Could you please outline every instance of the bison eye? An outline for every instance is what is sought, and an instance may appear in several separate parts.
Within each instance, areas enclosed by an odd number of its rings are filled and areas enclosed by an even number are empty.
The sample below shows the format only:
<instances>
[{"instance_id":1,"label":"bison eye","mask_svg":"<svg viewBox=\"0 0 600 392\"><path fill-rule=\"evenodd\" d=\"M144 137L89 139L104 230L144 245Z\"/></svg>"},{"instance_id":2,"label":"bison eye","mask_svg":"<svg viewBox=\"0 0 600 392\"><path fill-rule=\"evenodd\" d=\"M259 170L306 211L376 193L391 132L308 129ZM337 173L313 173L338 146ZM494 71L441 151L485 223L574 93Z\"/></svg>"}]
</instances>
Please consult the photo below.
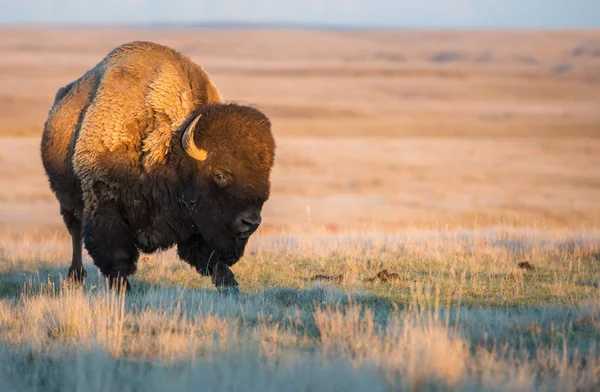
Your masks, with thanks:
<instances>
[{"instance_id":1,"label":"bison eye","mask_svg":"<svg viewBox=\"0 0 600 392\"><path fill-rule=\"evenodd\" d=\"M227 176L223 173L219 172L215 172L213 175L213 179L216 184L220 187L222 188L226 186L228 184L228 180Z\"/></svg>"}]
</instances>

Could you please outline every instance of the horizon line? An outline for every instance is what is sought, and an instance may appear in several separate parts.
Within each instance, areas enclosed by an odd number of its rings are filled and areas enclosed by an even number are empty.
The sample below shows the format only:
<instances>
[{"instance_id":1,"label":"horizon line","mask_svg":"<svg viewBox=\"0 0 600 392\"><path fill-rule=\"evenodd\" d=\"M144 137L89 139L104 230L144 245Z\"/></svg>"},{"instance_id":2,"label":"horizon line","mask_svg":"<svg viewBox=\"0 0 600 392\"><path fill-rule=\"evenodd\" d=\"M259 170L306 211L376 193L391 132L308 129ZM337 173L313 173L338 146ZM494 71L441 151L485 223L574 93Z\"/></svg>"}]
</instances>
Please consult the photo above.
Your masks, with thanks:
<instances>
[{"instance_id":1,"label":"horizon line","mask_svg":"<svg viewBox=\"0 0 600 392\"><path fill-rule=\"evenodd\" d=\"M70 22L66 23L48 22L0 22L0 29L9 28L80 28L84 29L103 28L123 28L127 29L186 30L202 29L213 30L241 30L246 29L250 30L273 29L308 30L355 31L408 31L412 30L435 31L443 30L466 31L504 31L508 30L519 31L590 30L600 30L600 22L597 26L589 25L575 26L571 25L541 26L529 26L525 25L515 26L500 26L466 25L459 26L450 24L441 24L437 26L404 26L365 24L349 24L298 22L265 22L225 21L202 21L198 22L130 22L82 23Z\"/></svg>"}]
</instances>

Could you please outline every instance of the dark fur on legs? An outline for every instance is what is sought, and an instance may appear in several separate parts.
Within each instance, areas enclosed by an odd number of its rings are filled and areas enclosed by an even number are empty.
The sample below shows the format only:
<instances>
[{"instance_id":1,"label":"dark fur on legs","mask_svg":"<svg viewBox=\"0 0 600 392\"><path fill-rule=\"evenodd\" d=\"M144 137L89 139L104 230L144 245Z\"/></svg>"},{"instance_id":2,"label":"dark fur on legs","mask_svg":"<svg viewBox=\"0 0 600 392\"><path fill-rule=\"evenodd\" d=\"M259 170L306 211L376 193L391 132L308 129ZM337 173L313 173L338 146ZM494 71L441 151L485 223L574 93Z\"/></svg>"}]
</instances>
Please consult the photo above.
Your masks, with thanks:
<instances>
[{"instance_id":1,"label":"dark fur on legs","mask_svg":"<svg viewBox=\"0 0 600 392\"><path fill-rule=\"evenodd\" d=\"M188 240L178 243L177 248L178 256L189 264L196 268L199 273L204 276L211 276L213 267L217 262L218 257L216 254L217 252L205 242L201 235L197 234L189 238Z\"/></svg>"},{"instance_id":2,"label":"dark fur on legs","mask_svg":"<svg viewBox=\"0 0 600 392\"><path fill-rule=\"evenodd\" d=\"M194 235L189 240L178 243L178 254L180 258L195 267L198 272L204 276L212 276L212 281L220 292L226 294L232 292L239 292L238 284L228 264L223 258L223 254L208 245L200 235ZM230 260L231 265L236 261Z\"/></svg>"},{"instance_id":3,"label":"dark fur on legs","mask_svg":"<svg viewBox=\"0 0 600 392\"><path fill-rule=\"evenodd\" d=\"M111 204L102 205L101 214L96 215L97 219L86 220L83 229L84 244L90 255L93 259L94 263L109 280L109 287L113 287L115 283L122 281L128 291L132 288L126 278L135 272L136 268L136 264L139 256L139 252L131 235L131 231L121 217L117 208Z\"/></svg>"},{"instance_id":4,"label":"dark fur on legs","mask_svg":"<svg viewBox=\"0 0 600 392\"><path fill-rule=\"evenodd\" d=\"M239 286L231 269L226 264L219 263L213 268L212 279L213 283L221 294L239 294Z\"/></svg>"}]
</instances>

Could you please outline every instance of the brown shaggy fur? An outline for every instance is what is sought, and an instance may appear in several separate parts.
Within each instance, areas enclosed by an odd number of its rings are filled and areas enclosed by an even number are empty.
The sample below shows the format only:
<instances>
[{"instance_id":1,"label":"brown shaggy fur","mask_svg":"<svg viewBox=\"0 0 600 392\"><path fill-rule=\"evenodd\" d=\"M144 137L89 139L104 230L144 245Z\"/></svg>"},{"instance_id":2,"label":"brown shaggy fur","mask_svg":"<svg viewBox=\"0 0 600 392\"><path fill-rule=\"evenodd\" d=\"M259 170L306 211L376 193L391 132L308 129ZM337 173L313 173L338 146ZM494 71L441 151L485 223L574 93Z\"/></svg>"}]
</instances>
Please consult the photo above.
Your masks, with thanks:
<instances>
[{"instance_id":1,"label":"brown shaggy fur","mask_svg":"<svg viewBox=\"0 0 600 392\"><path fill-rule=\"evenodd\" d=\"M275 145L267 117L255 108L222 103L220 94L203 69L185 56L169 48L148 42L132 42L116 48L82 77L59 90L45 125L41 146L42 159L52 188L60 204L63 217L73 239L73 259L70 274L77 278L86 275L81 263L81 232L87 250L104 274L111 277L126 277L134 272L139 250L148 252L178 244L180 256L204 273L213 275L213 280L232 286L238 285L227 267L238 261L248 238L235 238L231 224L239 215L257 217L271 190L269 178L274 159ZM185 129L198 114L203 114L195 130L195 144L208 151L208 160L200 162L187 155L181 145L181 137ZM215 170L230 177L225 189L214 184ZM223 276L232 276L224 280L214 275L221 270Z\"/></svg>"}]
</instances>

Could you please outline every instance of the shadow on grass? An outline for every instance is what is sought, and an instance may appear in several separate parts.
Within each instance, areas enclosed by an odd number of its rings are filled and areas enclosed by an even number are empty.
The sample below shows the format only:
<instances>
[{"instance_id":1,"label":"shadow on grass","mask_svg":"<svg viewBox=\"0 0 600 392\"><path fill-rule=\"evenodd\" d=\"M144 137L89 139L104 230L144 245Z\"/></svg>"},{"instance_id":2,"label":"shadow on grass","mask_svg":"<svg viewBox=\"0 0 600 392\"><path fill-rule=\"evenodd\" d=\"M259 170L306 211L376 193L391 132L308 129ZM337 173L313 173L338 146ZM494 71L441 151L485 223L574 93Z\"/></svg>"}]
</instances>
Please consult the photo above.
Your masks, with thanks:
<instances>
[{"instance_id":1,"label":"shadow on grass","mask_svg":"<svg viewBox=\"0 0 600 392\"><path fill-rule=\"evenodd\" d=\"M227 319L243 328L249 328L264 323L277 324L279 328L291 328L315 339L319 339L319 331L313 317L314 312L318 309L336 309L344 313L349 306L361 306L362 312L371 311L378 325L385 326L393 313L405 307L383 296L361 293L350 293L329 285L316 284L303 288L272 288L233 295L222 295L213 287L185 287L171 283L157 284L131 278L132 290L125 296L125 306L128 313L135 314L148 310L171 313L177 318L184 314L188 317L195 315L214 315ZM66 272L64 268L59 267L43 272L17 274L15 273L0 274L0 299L17 300L16 306L21 306L21 300L38 296L56 298L60 301L64 298L69 303L69 290L65 291L69 281L65 279ZM86 265L88 276L85 282L83 292L91 301L102 300L107 287L104 279L96 268Z\"/></svg>"},{"instance_id":2,"label":"shadow on grass","mask_svg":"<svg viewBox=\"0 0 600 392\"><path fill-rule=\"evenodd\" d=\"M185 298L185 294L192 294L205 300L218 301L222 299L229 300L233 298L241 304L267 302L284 309L297 307L309 311L328 306L340 306L359 305L371 308L377 318L386 315L394 310L403 309L405 304L397 303L384 296L366 293L353 293L344 291L336 286L316 283L306 288L268 288L264 290L247 292L232 297L219 294L215 287L187 287L172 283L155 284L134 278L130 279L132 286L132 291L128 293L127 298L137 301L148 296L159 296L173 300ZM30 296L42 294L58 294L67 281L67 269L62 266L33 272L14 273L16 272L0 273L0 299L16 299L25 295ZM88 275L84 287L85 292L90 294L97 291L106 289L107 282L95 267L91 265L85 265Z\"/></svg>"}]
</instances>

